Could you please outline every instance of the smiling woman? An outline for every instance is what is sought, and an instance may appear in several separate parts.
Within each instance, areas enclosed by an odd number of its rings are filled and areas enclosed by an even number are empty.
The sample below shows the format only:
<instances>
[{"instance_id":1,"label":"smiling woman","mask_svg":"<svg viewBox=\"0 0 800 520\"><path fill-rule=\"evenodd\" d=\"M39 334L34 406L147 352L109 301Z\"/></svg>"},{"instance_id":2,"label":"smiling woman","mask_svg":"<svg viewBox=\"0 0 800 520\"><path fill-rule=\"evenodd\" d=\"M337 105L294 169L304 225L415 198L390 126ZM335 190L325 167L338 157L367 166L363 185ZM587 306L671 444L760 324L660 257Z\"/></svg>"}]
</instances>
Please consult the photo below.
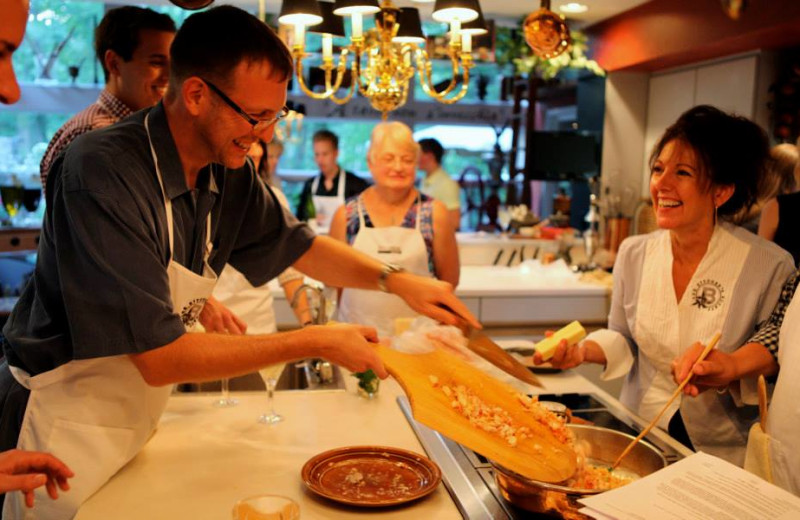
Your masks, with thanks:
<instances>
[{"instance_id":1,"label":"smiling woman","mask_svg":"<svg viewBox=\"0 0 800 520\"><path fill-rule=\"evenodd\" d=\"M422 276L433 276L457 286L459 277L459 263L454 230L448 220L447 209L443 204L420 193L414 186L419 148L409 127L399 122L392 122L375 125L366 159L375 183L360 195L351 198L336 212L331 225L330 235L387 264L389 269L403 269ZM339 313L340 321L366 324L375 327L382 336L393 335L395 318L416 316L416 312L394 295L356 289L347 289L342 292Z\"/></svg>"},{"instance_id":2,"label":"smiling woman","mask_svg":"<svg viewBox=\"0 0 800 520\"><path fill-rule=\"evenodd\" d=\"M560 345L550 362L563 369L588 361L605 365L604 379L626 376L620 400L647 420L652 420L666 403L676 386L670 374L670 363L694 342L706 342L717 330L723 333L718 349L728 353L738 348L752 333L756 324L766 319L780 293L781 286L794 268L789 254L739 227L730 225L726 220L754 201L758 178L765 166L768 152L767 136L757 125L743 118L731 116L709 106L698 106L686 112L663 135L652 153L650 191L659 230L623 241L614 267L614 286L608 329L593 332L577 346ZM741 465L750 421L758 411L753 407L737 409L730 395L710 392L697 399L673 404L658 425L686 444Z\"/></svg>"}]
</instances>

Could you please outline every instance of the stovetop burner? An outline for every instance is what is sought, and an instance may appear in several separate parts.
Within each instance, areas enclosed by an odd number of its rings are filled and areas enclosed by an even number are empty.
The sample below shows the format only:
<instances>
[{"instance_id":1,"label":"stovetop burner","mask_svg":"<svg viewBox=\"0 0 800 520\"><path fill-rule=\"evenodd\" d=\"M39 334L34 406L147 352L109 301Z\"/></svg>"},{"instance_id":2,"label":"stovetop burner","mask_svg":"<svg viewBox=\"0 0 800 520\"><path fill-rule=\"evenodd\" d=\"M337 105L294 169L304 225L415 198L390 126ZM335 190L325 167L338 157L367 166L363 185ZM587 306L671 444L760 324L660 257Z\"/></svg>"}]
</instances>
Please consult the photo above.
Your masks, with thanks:
<instances>
[{"instance_id":1,"label":"stovetop burner","mask_svg":"<svg viewBox=\"0 0 800 520\"><path fill-rule=\"evenodd\" d=\"M419 423L413 419L409 402L406 397L398 397L398 404L409 421L428 456L438 464L442 470L444 483L457 505L464 519L478 519L507 520L545 518L551 517L518 509L503 499L496 484L492 467L486 458ZM596 425L634 435L646 426L617 406L613 406L596 394L563 393L538 395L539 400L561 402L572 410L572 415L590 421ZM662 432L653 431L644 438L660 450L670 464L693 453L685 447Z\"/></svg>"}]
</instances>

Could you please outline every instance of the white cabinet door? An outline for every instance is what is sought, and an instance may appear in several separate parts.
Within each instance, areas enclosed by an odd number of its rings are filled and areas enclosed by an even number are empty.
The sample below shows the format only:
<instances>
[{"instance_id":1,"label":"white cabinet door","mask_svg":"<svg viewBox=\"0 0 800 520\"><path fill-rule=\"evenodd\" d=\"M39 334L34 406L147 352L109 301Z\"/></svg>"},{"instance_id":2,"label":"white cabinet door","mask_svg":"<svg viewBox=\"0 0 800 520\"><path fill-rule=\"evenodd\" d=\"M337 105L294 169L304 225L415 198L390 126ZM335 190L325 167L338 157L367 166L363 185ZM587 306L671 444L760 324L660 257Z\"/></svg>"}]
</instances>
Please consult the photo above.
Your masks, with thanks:
<instances>
[{"instance_id":1,"label":"white cabinet door","mask_svg":"<svg viewBox=\"0 0 800 520\"><path fill-rule=\"evenodd\" d=\"M695 97L695 105L709 104L727 112L732 112L751 119L754 114L755 90L756 86L757 60L756 55L747 57L698 68L697 75Z\"/></svg>"},{"instance_id":2,"label":"white cabinet door","mask_svg":"<svg viewBox=\"0 0 800 520\"><path fill-rule=\"evenodd\" d=\"M675 122L680 115L695 104L695 93L696 69L655 76L651 78L649 86L647 121L645 136L645 146L643 172L642 195L649 196L649 163L650 155L654 146L668 126Z\"/></svg>"}]
</instances>

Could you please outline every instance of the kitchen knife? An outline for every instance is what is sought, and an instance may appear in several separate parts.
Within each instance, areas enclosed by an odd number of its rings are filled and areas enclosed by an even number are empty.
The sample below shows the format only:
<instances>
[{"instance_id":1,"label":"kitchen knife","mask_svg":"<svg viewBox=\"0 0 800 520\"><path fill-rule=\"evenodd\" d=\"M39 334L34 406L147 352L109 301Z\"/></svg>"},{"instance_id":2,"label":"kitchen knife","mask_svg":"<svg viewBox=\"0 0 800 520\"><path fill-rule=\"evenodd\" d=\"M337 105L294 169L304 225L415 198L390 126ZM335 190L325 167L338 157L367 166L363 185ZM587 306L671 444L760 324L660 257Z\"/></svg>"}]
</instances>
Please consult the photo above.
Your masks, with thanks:
<instances>
[{"instance_id":1,"label":"kitchen knife","mask_svg":"<svg viewBox=\"0 0 800 520\"><path fill-rule=\"evenodd\" d=\"M484 333L471 327L465 326L464 333L468 340L467 348L488 361L505 372L526 383L543 388L537 377L526 367L499 346Z\"/></svg>"}]
</instances>

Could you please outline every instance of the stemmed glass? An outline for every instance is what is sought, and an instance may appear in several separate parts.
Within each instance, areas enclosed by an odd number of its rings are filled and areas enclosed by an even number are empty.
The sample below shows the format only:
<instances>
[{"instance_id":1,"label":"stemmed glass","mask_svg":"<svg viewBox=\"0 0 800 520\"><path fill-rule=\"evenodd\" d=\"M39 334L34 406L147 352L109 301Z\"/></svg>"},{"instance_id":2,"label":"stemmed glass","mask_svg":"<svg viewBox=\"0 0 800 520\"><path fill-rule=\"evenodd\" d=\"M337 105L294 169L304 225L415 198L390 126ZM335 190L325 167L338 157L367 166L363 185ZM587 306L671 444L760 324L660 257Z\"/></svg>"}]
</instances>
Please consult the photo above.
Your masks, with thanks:
<instances>
[{"instance_id":1,"label":"stemmed glass","mask_svg":"<svg viewBox=\"0 0 800 520\"><path fill-rule=\"evenodd\" d=\"M237 399L230 397L229 386L229 381L228 377L221 380L221 395L212 403L216 407L231 407L237 405L239 401Z\"/></svg>"},{"instance_id":2,"label":"stemmed glass","mask_svg":"<svg viewBox=\"0 0 800 520\"><path fill-rule=\"evenodd\" d=\"M508 232L508 228L512 219L511 213L508 207L503 205L498 208L498 223L500 227L501 235L506 236Z\"/></svg>"},{"instance_id":3,"label":"stemmed glass","mask_svg":"<svg viewBox=\"0 0 800 520\"><path fill-rule=\"evenodd\" d=\"M281 415L277 414L274 407L274 395L277 382L285 367L285 363L280 363L271 365L259 370L259 372L266 385L268 400L268 410L257 419L259 423L270 425L280 422L284 419Z\"/></svg>"}]
</instances>

